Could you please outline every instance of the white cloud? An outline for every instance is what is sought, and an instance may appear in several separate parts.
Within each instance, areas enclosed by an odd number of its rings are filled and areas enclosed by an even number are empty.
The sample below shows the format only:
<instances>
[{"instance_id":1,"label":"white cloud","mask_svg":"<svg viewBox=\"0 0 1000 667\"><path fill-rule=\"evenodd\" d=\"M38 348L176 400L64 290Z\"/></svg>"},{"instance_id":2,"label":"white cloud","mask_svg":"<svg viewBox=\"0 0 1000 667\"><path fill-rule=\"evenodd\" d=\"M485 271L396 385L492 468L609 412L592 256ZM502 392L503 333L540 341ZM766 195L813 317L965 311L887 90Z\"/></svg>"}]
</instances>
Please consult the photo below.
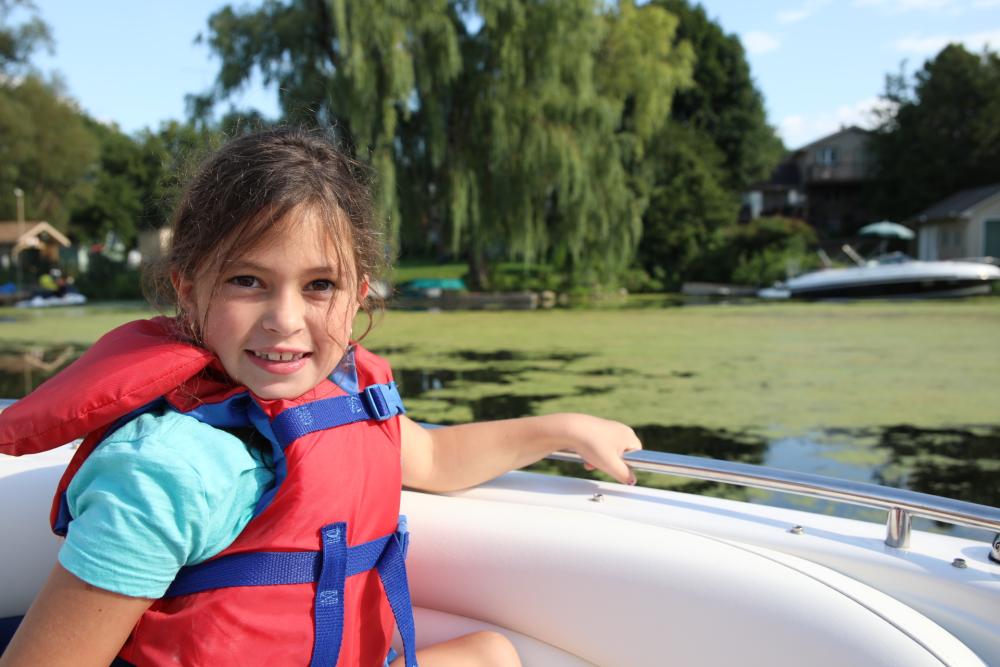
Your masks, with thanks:
<instances>
[{"instance_id":1,"label":"white cloud","mask_svg":"<svg viewBox=\"0 0 1000 667\"><path fill-rule=\"evenodd\" d=\"M880 8L891 14L896 14L914 11L935 12L946 11L950 14L962 14L966 12L992 8L1000 6L1000 0L854 0L853 5L857 7L871 7Z\"/></svg>"},{"instance_id":2,"label":"white cloud","mask_svg":"<svg viewBox=\"0 0 1000 667\"><path fill-rule=\"evenodd\" d=\"M742 36L743 43L749 54L761 54L775 50L780 47L780 43L777 38L770 34L762 32L748 32Z\"/></svg>"},{"instance_id":3,"label":"white cloud","mask_svg":"<svg viewBox=\"0 0 1000 667\"><path fill-rule=\"evenodd\" d=\"M988 46L993 50L1000 50L1000 30L993 30L965 35L947 35L911 36L897 40L893 46L898 50L906 53L924 57L934 56L949 43L959 43L963 45L969 50L976 53L980 52Z\"/></svg>"},{"instance_id":4,"label":"white cloud","mask_svg":"<svg viewBox=\"0 0 1000 667\"><path fill-rule=\"evenodd\" d=\"M779 23L785 24L798 22L814 14L823 7L829 4L831 0L807 0L797 7L783 10L777 12L776 17Z\"/></svg>"},{"instance_id":5,"label":"white cloud","mask_svg":"<svg viewBox=\"0 0 1000 667\"><path fill-rule=\"evenodd\" d=\"M932 10L953 9L962 3L955 0L854 0L854 5L862 7L878 7L886 9L893 13L898 13L917 10Z\"/></svg>"},{"instance_id":6,"label":"white cloud","mask_svg":"<svg viewBox=\"0 0 1000 667\"><path fill-rule=\"evenodd\" d=\"M855 125L867 129L873 129L877 122L876 111L885 107L886 102L879 97L871 97L849 105L843 105L832 111L812 116L796 115L785 117L778 123L778 131L786 146L795 149L839 130L844 127Z\"/></svg>"}]
</instances>

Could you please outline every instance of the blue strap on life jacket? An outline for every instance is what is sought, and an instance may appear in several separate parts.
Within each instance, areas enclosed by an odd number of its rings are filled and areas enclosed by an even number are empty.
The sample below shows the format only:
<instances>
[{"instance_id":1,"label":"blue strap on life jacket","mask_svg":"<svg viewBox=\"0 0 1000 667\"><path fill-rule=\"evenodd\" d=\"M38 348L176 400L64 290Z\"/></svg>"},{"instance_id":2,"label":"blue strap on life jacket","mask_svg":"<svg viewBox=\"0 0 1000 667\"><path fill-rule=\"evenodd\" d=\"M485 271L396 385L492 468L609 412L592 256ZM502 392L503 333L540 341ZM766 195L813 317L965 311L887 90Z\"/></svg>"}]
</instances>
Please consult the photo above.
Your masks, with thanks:
<instances>
[{"instance_id":1,"label":"blue strap on life jacket","mask_svg":"<svg viewBox=\"0 0 1000 667\"><path fill-rule=\"evenodd\" d=\"M405 667L418 667L416 659L415 628L411 599L405 565L405 558L408 547L409 534L407 530L405 517L401 517L400 526L393 538L386 544L386 548L376 566L396 622L403 646Z\"/></svg>"},{"instance_id":2,"label":"blue strap on life jacket","mask_svg":"<svg viewBox=\"0 0 1000 667\"><path fill-rule=\"evenodd\" d=\"M359 421L373 420L384 421L398 415L406 413L395 381L381 384L370 385L360 392L311 402L285 410L277 415L271 423L273 433L283 447L309 433Z\"/></svg>"},{"instance_id":3,"label":"blue strap on life jacket","mask_svg":"<svg viewBox=\"0 0 1000 667\"><path fill-rule=\"evenodd\" d=\"M410 595L405 570L405 557L409 540L404 516L396 532L354 547L347 546L347 525L343 522L329 524L321 529L322 546L320 551L292 552L250 552L226 556L182 569L163 597L173 597L226 587L316 583L317 588L314 600L314 643L310 667L336 665L342 641L344 590L347 577L373 569L378 572L402 639L406 666L417 667L415 655L415 632Z\"/></svg>"}]
</instances>

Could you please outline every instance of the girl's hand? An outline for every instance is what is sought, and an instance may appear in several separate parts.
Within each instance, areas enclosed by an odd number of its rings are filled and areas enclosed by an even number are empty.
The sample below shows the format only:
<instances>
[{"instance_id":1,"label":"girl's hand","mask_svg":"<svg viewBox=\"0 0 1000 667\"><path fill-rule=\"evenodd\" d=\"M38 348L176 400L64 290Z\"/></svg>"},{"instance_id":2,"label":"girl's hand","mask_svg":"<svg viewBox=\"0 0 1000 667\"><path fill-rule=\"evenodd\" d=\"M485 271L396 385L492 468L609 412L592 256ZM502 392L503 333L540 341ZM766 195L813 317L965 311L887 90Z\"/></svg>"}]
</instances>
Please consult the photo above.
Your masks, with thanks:
<instances>
[{"instance_id":1,"label":"girl's hand","mask_svg":"<svg viewBox=\"0 0 1000 667\"><path fill-rule=\"evenodd\" d=\"M632 428L621 423L583 414L567 414L562 416L566 421L567 436L570 440L567 447L581 456L584 460L584 467L588 470L596 469L606 473L621 483L632 485L636 484L636 478L623 459L624 453L641 450L642 445Z\"/></svg>"}]
</instances>

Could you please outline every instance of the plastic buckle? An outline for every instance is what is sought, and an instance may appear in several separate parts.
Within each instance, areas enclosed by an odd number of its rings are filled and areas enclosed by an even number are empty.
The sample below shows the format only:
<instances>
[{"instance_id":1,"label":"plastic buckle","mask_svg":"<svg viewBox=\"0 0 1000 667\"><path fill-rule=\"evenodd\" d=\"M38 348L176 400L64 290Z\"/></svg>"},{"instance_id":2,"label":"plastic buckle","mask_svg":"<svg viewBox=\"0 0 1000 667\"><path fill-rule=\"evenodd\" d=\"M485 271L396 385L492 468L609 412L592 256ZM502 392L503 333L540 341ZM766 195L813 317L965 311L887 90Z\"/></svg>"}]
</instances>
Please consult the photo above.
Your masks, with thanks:
<instances>
[{"instance_id":1,"label":"plastic buckle","mask_svg":"<svg viewBox=\"0 0 1000 667\"><path fill-rule=\"evenodd\" d=\"M362 393L363 398L368 409L369 414L375 419L379 421L384 421L392 417L393 413L384 395L385 387L381 385L372 385L365 388Z\"/></svg>"}]
</instances>

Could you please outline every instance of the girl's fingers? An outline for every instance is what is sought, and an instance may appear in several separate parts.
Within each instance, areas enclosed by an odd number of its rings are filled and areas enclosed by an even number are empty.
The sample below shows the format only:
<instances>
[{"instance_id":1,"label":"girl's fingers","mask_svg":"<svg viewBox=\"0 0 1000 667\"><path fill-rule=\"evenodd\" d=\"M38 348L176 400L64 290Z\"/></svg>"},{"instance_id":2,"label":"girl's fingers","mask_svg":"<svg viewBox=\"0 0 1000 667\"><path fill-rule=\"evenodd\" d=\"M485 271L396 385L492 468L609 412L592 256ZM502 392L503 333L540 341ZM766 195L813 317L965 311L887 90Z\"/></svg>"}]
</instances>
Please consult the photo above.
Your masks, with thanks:
<instances>
[{"instance_id":1,"label":"girl's fingers","mask_svg":"<svg viewBox=\"0 0 1000 667\"><path fill-rule=\"evenodd\" d=\"M625 453L642 450L642 444L632 429L624 424L597 419L595 423L599 427L592 430L584 436L576 451L585 457L584 466L587 471L598 469L614 478L619 483L632 485L636 484L636 477L623 458Z\"/></svg>"},{"instance_id":2,"label":"girl's fingers","mask_svg":"<svg viewBox=\"0 0 1000 667\"><path fill-rule=\"evenodd\" d=\"M631 470L625 462L621 455L612 457L608 460L604 461L598 467L604 472L610 475L619 483L633 485L635 484L635 477Z\"/></svg>"}]
</instances>

